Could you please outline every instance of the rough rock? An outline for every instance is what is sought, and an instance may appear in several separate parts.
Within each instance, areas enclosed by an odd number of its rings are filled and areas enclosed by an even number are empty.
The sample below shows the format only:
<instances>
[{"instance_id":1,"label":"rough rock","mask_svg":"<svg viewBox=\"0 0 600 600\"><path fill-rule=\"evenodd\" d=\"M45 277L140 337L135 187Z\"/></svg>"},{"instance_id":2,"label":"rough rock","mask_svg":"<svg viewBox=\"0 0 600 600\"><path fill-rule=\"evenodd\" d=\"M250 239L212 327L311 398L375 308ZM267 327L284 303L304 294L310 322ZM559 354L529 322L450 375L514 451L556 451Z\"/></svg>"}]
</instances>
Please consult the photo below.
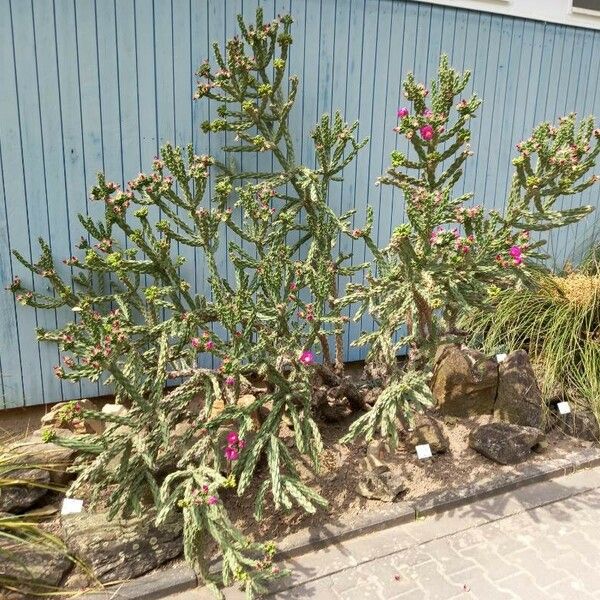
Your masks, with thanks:
<instances>
[{"instance_id":1,"label":"rough rock","mask_svg":"<svg viewBox=\"0 0 600 600\"><path fill-rule=\"evenodd\" d=\"M479 352L453 344L440 345L435 358L431 388L437 404L442 414L460 417L472 416L492 413L496 396L498 381L498 364L495 359L489 358Z\"/></svg>"},{"instance_id":2,"label":"rough rock","mask_svg":"<svg viewBox=\"0 0 600 600\"><path fill-rule=\"evenodd\" d=\"M107 403L102 407L101 412L107 415L112 416L127 416L128 410L125 406L118 404Z\"/></svg>"},{"instance_id":3,"label":"rough rock","mask_svg":"<svg viewBox=\"0 0 600 600\"><path fill-rule=\"evenodd\" d=\"M15 581L20 593L13 595L12 598L31 598L31 594L43 588L47 590L48 586L57 587L72 564L65 554L59 551L44 549L26 544L16 544L0 539L0 579L10 578ZM2 599L12 597L2 595Z\"/></svg>"},{"instance_id":4,"label":"rough rock","mask_svg":"<svg viewBox=\"0 0 600 600\"><path fill-rule=\"evenodd\" d=\"M88 399L82 399L77 401L61 402L54 405L41 419L42 426L50 426L67 429L77 433L101 433L104 429L104 423L96 419L85 419L77 416L73 411L71 407L76 405L82 410L98 411L98 407Z\"/></svg>"},{"instance_id":5,"label":"rough rock","mask_svg":"<svg viewBox=\"0 0 600 600\"><path fill-rule=\"evenodd\" d=\"M377 440L369 443L366 456L359 463L359 476L357 486L357 492L364 497L389 502L395 501L401 493L408 489L402 476L393 474L389 466L382 459L389 455L389 446L383 440Z\"/></svg>"},{"instance_id":6,"label":"rough rock","mask_svg":"<svg viewBox=\"0 0 600 600\"><path fill-rule=\"evenodd\" d=\"M469 434L469 446L485 456L501 464L516 464L522 462L528 458L533 447L545 439L544 434L538 429L526 426L522 426L504 422L484 424Z\"/></svg>"},{"instance_id":7,"label":"rough rock","mask_svg":"<svg viewBox=\"0 0 600 600\"><path fill-rule=\"evenodd\" d=\"M569 435L584 440L592 442L596 442L600 441L600 427L597 420L592 412L584 409L580 409L572 406L572 412L565 415L557 415L558 423L560 429Z\"/></svg>"},{"instance_id":8,"label":"rough rock","mask_svg":"<svg viewBox=\"0 0 600 600\"><path fill-rule=\"evenodd\" d=\"M108 521L106 513L82 513L63 516L62 521L66 542L70 550L89 564L98 580L104 583L119 580L125 580L139 576L178 556L182 551L182 526L180 522L167 523L157 528L154 524L154 512L133 519Z\"/></svg>"},{"instance_id":9,"label":"rough rock","mask_svg":"<svg viewBox=\"0 0 600 600\"><path fill-rule=\"evenodd\" d=\"M366 498L379 500L387 502L392 502L396 500L401 493L405 491L407 487L402 477L398 475L394 475L386 464L382 464L363 471L359 476L357 487L358 493Z\"/></svg>"},{"instance_id":10,"label":"rough rock","mask_svg":"<svg viewBox=\"0 0 600 600\"><path fill-rule=\"evenodd\" d=\"M67 468L73 464L78 451L60 446L51 442L43 442L42 437L42 430L36 430L32 435L9 446L8 451L12 454L12 459L29 466L35 465L48 471L51 483L64 483L70 479ZM68 437L74 434L68 429L53 429L58 437Z\"/></svg>"},{"instance_id":11,"label":"rough rock","mask_svg":"<svg viewBox=\"0 0 600 600\"><path fill-rule=\"evenodd\" d=\"M368 460L367 463L362 464L368 464L371 459L375 459L378 461L385 461L387 457L391 454L389 445L387 441L380 439L376 439L369 442L366 449L366 456Z\"/></svg>"},{"instance_id":12,"label":"rough rock","mask_svg":"<svg viewBox=\"0 0 600 600\"><path fill-rule=\"evenodd\" d=\"M364 399L365 403L369 406L373 406L381 394L383 390L379 387L375 387L367 390L365 394Z\"/></svg>"},{"instance_id":13,"label":"rough rock","mask_svg":"<svg viewBox=\"0 0 600 600\"><path fill-rule=\"evenodd\" d=\"M353 412L348 402L345 398L340 399L331 397L328 397L327 401L319 407L319 413L323 420L328 423L336 423L341 421L347 417Z\"/></svg>"},{"instance_id":14,"label":"rough rock","mask_svg":"<svg viewBox=\"0 0 600 600\"><path fill-rule=\"evenodd\" d=\"M538 428L542 428L543 412L542 395L537 383L528 355L525 351L519 350L508 355L504 361L499 364L498 388L496 401L494 405L494 415L496 419L519 425L523 425Z\"/></svg>"},{"instance_id":15,"label":"rough rock","mask_svg":"<svg viewBox=\"0 0 600 600\"><path fill-rule=\"evenodd\" d=\"M425 415L416 415L414 429L408 433L407 442L410 446L415 446L428 443L433 453L443 453L447 451L449 447L449 441L444 432L443 425L434 419Z\"/></svg>"},{"instance_id":16,"label":"rough rock","mask_svg":"<svg viewBox=\"0 0 600 600\"><path fill-rule=\"evenodd\" d=\"M15 469L5 476L14 480L26 481L30 484L7 485L0 487L0 512L21 513L25 511L47 494L49 490L46 486L50 483L50 476L48 471L41 469L33 468Z\"/></svg>"}]
</instances>

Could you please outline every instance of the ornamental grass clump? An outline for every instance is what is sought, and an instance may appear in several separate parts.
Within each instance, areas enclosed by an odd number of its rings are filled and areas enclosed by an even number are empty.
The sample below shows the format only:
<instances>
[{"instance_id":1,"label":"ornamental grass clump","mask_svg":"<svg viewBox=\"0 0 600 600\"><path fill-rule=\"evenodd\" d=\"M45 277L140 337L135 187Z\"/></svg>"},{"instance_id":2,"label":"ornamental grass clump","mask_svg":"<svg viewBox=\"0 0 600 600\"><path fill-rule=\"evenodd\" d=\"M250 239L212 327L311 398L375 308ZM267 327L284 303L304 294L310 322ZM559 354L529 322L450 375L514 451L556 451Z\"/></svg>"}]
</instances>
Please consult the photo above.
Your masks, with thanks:
<instances>
[{"instance_id":1,"label":"ornamental grass clump","mask_svg":"<svg viewBox=\"0 0 600 600\"><path fill-rule=\"evenodd\" d=\"M403 84L405 96L412 106L399 109L395 131L409 141L409 153L392 151L390 167L378 184L399 187L405 200L407 222L396 227L387 247L375 253L374 265L364 284L351 284L343 303L361 303L356 318L366 311L374 318L375 330L365 333L353 343L370 347L367 359L375 373L385 381L384 391L372 411L353 423L346 440L362 435L370 440L378 429L394 443L398 438L396 420L398 415L406 422L411 420L414 410L430 405L433 400L427 384L436 347L444 340L461 339L456 327L457 319L474 308L488 307L494 294L530 277L535 272L537 262L547 257L540 252L545 240L530 236L530 232L541 232L577 222L592 210L590 206L562 209L557 202L561 197L580 193L598 181L597 175L588 175L600 150L600 129L595 129L592 116L577 122L574 114L561 118L556 125L544 123L537 126L530 137L517 145L518 156L512 160L515 169L504 212L485 212L480 205L470 203L473 194L454 195L453 190L462 175L463 164L471 155L469 121L474 118L481 101L477 96L461 97L469 81L470 72L458 73L449 66L447 57L442 56L437 77L429 89L409 74ZM408 363L402 367L396 356L404 348L408 348Z\"/></svg>"},{"instance_id":2,"label":"ornamental grass clump","mask_svg":"<svg viewBox=\"0 0 600 600\"><path fill-rule=\"evenodd\" d=\"M493 310L475 310L464 319L464 326L469 329L474 340L480 341L486 351L525 349L539 366L541 390L546 401L562 397L577 406L592 411L600 424L600 276L574 272L562 276L540 274L532 284L518 289L509 288L500 292L494 299Z\"/></svg>"},{"instance_id":3,"label":"ornamental grass clump","mask_svg":"<svg viewBox=\"0 0 600 600\"><path fill-rule=\"evenodd\" d=\"M225 53L214 45L215 66L207 62L200 66L196 100L207 99L218 106L216 118L201 125L205 132L226 132L231 142L217 158L165 144L148 173L140 173L123 188L100 173L90 198L104 204L104 217L79 216L86 233L79 245L81 253L64 261L70 270L56 265L49 245L41 239L42 257L33 264L16 252L17 258L46 284L54 293L43 294L16 278L11 288L23 304L37 308L70 308L77 317L57 330L38 330L39 339L57 343L64 357L55 370L57 377L71 382L87 379L113 385L116 402L127 408L125 415L83 410L77 417L99 419L107 425L104 433L62 438L49 431L46 438L83 451L70 494L88 494L91 502L102 501L112 518L157 508L158 524L174 517L184 520L184 556L218 595L218 584L241 583L250 597L264 590L264 582L283 574L273 563L274 545L253 543L230 522L223 498L229 488L245 495L257 478L255 516L260 519L267 501L284 510L297 506L312 513L326 501L301 480L295 461L300 454L317 470L323 446L315 415L320 403L343 394L358 403L362 396L342 371L342 337L347 320L338 301L337 279L361 270L337 249L340 236L369 237L370 222L357 234L349 228L353 211L338 216L327 204L329 190L367 141L355 139L357 124L346 124L340 114L322 116L311 134L317 165L313 168L298 163L288 122L298 88L298 78L286 76L292 19L288 15L266 23L259 8L254 25L239 20L240 35L228 42ZM178 248L191 247L206 264L208 289L203 294L191 289ZM247 152L265 154L273 159L272 171L240 170L238 157ZM223 565L219 576L209 573L210 538L216 542ZM283 443L279 433L284 419L293 425L293 450ZM198 367L203 357L217 362L216 369ZM227 232L230 243L221 248Z\"/></svg>"}]
</instances>

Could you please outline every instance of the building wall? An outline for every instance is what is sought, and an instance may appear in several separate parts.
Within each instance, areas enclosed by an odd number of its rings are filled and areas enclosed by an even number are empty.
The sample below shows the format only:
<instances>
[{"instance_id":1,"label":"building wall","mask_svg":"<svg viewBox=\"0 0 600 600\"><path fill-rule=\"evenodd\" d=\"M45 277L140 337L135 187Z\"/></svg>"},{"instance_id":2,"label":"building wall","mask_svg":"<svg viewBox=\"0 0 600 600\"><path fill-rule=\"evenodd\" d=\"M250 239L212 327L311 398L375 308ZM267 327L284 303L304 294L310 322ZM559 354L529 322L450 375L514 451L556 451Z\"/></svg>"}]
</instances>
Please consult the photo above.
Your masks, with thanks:
<instances>
[{"instance_id":1,"label":"building wall","mask_svg":"<svg viewBox=\"0 0 600 600\"><path fill-rule=\"evenodd\" d=\"M86 199L96 171L105 170L111 179L124 182L148 167L159 146L168 140L180 144L193 143L198 152L215 152L220 140L201 135L198 123L215 113L215 106L192 102L193 71L208 54L211 41L222 42L236 33L236 13L251 17L258 0L0 0L0 279L5 286L17 272L29 279L10 253L16 248L26 256L37 256L37 237L49 238L57 258L69 257L82 232L76 213L95 213L101 208ZM599 73L600 31L403 0L272 0L262 3L268 16L290 11L296 20L289 68L301 76L302 88L291 120L302 161L313 163L306 136L321 114L340 108L347 120L360 120L359 136L370 136L371 143L345 172L345 181L331 193L334 208L357 208L357 224L362 223L367 202L375 207L375 233L381 246L387 242L393 225L403 221L403 198L389 188L373 186L399 139L392 132L397 107L403 104L400 88L401 76L411 69L422 80L434 77L440 52L448 53L454 66L474 71L468 93L474 89L485 99L479 117L472 124L475 158L467 164L462 189L475 191L475 202L501 210L511 175L510 161L515 145L536 123L574 110L581 114L600 113ZM7 408L102 393L98 385L74 385L54 379L50 368L59 361L56 347L35 342L35 327L52 327L73 317L65 312L36 311L16 305L10 293L0 293L0 393ZM593 218L552 236L549 248L557 262L564 262L594 231ZM206 276L199 256L189 252L188 273L196 288L201 290ZM597 190L565 203L585 202L598 205ZM365 320L350 327L348 342L371 324ZM360 350L348 347L348 359L361 358ZM243 160L260 165L264 158L247 157ZM363 260L362 246L356 245L357 260Z\"/></svg>"},{"instance_id":2,"label":"building wall","mask_svg":"<svg viewBox=\"0 0 600 600\"><path fill-rule=\"evenodd\" d=\"M528 19L595 29L600 29L600 11L582 10L576 6L582 3L572 0L418 0L427 3L488 12L496 14L520 17Z\"/></svg>"}]
</instances>

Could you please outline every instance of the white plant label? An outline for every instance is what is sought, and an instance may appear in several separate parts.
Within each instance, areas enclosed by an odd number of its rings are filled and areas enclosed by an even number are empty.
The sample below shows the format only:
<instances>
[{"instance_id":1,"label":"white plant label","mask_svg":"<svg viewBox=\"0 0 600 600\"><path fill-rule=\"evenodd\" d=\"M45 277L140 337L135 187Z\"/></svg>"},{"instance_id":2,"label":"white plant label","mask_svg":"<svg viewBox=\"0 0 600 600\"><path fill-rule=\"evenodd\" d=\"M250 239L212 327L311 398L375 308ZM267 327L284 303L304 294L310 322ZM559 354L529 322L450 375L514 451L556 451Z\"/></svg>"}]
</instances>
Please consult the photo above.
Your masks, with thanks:
<instances>
[{"instance_id":1,"label":"white plant label","mask_svg":"<svg viewBox=\"0 0 600 600\"><path fill-rule=\"evenodd\" d=\"M432 452L429 444L421 444L423 445L418 445L415 447L416 453L418 458L422 460L424 459L431 458L432 456Z\"/></svg>"},{"instance_id":2,"label":"white plant label","mask_svg":"<svg viewBox=\"0 0 600 600\"><path fill-rule=\"evenodd\" d=\"M61 514L64 515L72 514L76 514L81 512L83 508L83 500L75 498L64 498L61 508Z\"/></svg>"},{"instance_id":3,"label":"white plant label","mask_svg":"<svg viewBox=\"0 0 600 600\"><path fill-rule=\"evenodd\" d=\"M499 363L506 361L507 355L506 353L496 354L496 361Z\"/></svg>"},{"instance_id":4,"label":"white plant label","mask_svg":"<svg viewBox=\"0 0 600 600\"><path fill-rule=\"evenodd\" d=\"M570 404L566 401L561 402L557 403L557 407L560 414L563 415L571 413L571 409Z\"/></svg>"}]
</instances>

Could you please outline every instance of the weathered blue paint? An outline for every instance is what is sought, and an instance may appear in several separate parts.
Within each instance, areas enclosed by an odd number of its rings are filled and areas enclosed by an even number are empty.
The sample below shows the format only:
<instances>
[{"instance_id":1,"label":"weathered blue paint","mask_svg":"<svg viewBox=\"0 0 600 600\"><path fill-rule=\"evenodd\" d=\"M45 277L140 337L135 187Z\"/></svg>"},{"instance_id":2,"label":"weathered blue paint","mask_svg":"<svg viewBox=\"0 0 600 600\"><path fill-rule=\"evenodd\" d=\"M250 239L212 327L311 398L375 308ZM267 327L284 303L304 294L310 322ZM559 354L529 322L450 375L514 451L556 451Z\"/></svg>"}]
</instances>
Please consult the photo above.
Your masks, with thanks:
<instances>
[{"instance_id":1,"label":"weathered blue paint","mask_svg":"<svg viewBox=\"0 0 600 600\"><path fill-rule=\"evenodd\" d=\"M215 115L215 106L191 102L195 69L209 53L212 41L222 42L236 32L238 11L250 19L259 0L0 0L0 279L5 286L16 272L31 280L10 254L12 248L35 257L37 236L49 239L57 256L68 257L81 233L76 213L98 214L102 208L87 201L87 192L98 170L105 170L110 178L125 182L146 166L167 139L182 145L191 141L198 152L216 152L224 136L205 137L199 130L200 122ZM427 81L434 76L440 51L449 53L453 65L474 70L471 86L486 100L472 127L475 158L467 165L461 191L475 190L475 199L489 208L502 208L510 178L513 147L538 122L574 110L581 114L600 113L600 32L401 0L269 0L261 3L268 17L290 11L296 19L289 71L301 76L302 88L292 119L299 156L308 165L314 161L306 136L322 113L340 109L348 120L360 119L359 135L371 137L371 143L345 172L345 181L332 190L331 203L338 210L357 209L356 224L363 222L367 202L375 207L377 238L383 245L405 212L399 192L373 185L387 165L390 151L405 143L392 133L397 105L403 105L400 86L402 75L411 70ZM9 293L0 293L0 395L8 408L100 393L98 385L72 385L55 380L50 370L59 357L55 347L35 343L35 327L51 327L73 316L64 312L35 311L18 307ZM553 235L549 246L558 263L564 261L594 231L594 219ZM201 258L186 248L188 276L197 289L202 289L207 275ZM370 322L366 318L349 328L347 358L356 359L363 355L349 343ZM271 157L244 155L243 164L262 169L271 167ZM567 199L567 204L583 201L598 205L597 191L588 191L583 198ZM362 260L363 246L355 242L354 248Z\"/></svg>"}]
</instances>

